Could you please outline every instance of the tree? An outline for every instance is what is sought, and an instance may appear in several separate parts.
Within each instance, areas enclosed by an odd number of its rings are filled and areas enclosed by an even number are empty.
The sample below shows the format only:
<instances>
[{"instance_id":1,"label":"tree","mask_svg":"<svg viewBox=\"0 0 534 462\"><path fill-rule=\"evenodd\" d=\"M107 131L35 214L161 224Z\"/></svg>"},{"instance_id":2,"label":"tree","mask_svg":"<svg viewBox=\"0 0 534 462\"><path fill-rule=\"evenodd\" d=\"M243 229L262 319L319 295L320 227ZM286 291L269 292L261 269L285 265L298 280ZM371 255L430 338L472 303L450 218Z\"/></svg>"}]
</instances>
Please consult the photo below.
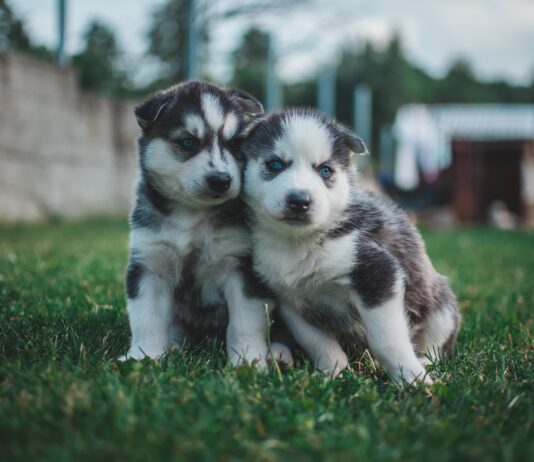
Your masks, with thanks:
<instances>
[{"instance_id":1,"label":"tree","mask_svg":"<svg viewBox=\"0 0 534 462\"><path fill-rule=\"evenodd\" d=\"M265 103L266 86L267 62L269 50L269 35L257 28L251 28L245 33L239 46L233 53L233 75L231 80L231 84L250 93L261 100Z\"/></svg>"},{"instance_id":2,"label":"tree","mask_svg":"<svg viewBox=\"0 0 534 462\"><path fill-rule=\"evenodd\" d=\"M316 107L317 82L315 80L311 80L307 80L293 83L283 86L284 101L284 105L288 107L293 107L297 106L306 107Z\"/></svg>"},{"instance_id":3,"label":"tree","mask_svg":"<svg viewBox=\"0 0 534 462\"><path fill-rule=\"evenodd\" d=\"M26 32L22 21L16 17L14 13L4 0L0 0L0 50L6 50L29 51L32 47L31 40Z\"/></svg>"},{"instance_id":4,"label":"tree","mask_svg":"<svg viewBox=\"0 0 534 462\"><path fill-rule=\"evenodd\" d=\"M155 10L152 17L152 22L148 34L149 43L148 50L148 54L158 59L162 66L161 72L160 83L167 85L182 80L186 78L187 21L187 0L168 0ZM201 51L208 41L206 22L198 20L196 26L199 39L199 48Z\"/></svg>"},{"instance_id":5,"label":"tree","mask_svg":"<svg viewBox=\"0 0 534 462\"><path fill-rule=\"evenodd\" d=\"M439 100L443 102L458 103L462 102L466 103L489 102L488 99L493 99L492 92L487 93L487 88L479 83L475 76L470 64L465 58L457 58L452 64L446 76L438 82L436 92L439 96Z\"/></svg>"},{"instance_id":6,"label":"tree","mask_svg":"<svg viewBox=\"0 0 534 462\"><path fill-rule=\"evenodd\" d=\"M120 53L115 36L111 28L104 24L95 20L90 23L84 35L85 45L84 49L78 54L72 57L73 66L78 70L79 80L82 87L86 89L104 92L113 92L123 83L124 77L118 67L118 61Z\"/></svg>"},{"instance_id":7,"label":"tree","mask_svg":"<svg viewBox=\"0 0 534 462\"><path fill-rule=\"evenodd\" d=\"M28 34L25 29L23 21L16 16L5 0L0 0L0 51L9 50L31 55L43 59L51 61L53 58L53 53L45 47L41 45L37 46L33 44Z\"/></svg>"},{"instance_id":8,"label":"tree","mask_svg":"<svg viewBox=\"0 0 534 462\"><path fill-rule=\"evenodd\" d=\"M158 85L167 85L186 78L187 23L188 15L187 7L191 3L186 0L168 0L155 9L152 17L152 21L148 33L149 44L147 53L158 60L162 64ZM201 66L205 58L209 37L208 31L219 21L240 16L251 16L256 18L263 13L282 9L286 10L310 0L194 0L195 9L197 38L197 58Z\"/></svg>"}]
</instances>

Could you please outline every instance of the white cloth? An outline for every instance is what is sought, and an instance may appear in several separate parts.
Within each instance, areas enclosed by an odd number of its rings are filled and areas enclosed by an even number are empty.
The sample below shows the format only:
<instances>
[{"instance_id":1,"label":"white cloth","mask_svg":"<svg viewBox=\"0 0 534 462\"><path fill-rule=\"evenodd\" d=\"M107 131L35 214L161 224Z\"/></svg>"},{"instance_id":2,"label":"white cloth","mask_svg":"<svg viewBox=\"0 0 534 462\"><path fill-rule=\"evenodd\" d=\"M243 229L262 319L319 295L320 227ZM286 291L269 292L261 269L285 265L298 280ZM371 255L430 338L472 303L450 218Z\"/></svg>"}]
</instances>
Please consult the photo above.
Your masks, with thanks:
<instances>
[{"instance_id":1,"label":"white cloth","mask_svg":"<svg viewBox=\"0 0 534 462\"><path fill-rule=\"evenodd\" d=\"M440 170L440 164L436 156L437 152L436 147L439 142L435 123L427 107L423 105L411 105L399 111L394 127L394 131L398 144L395 166L395 183L402 189L408 190L416 188L419 183L419 168L427 179L431 180L436 177Z\"/></svg>"}]
</instances>

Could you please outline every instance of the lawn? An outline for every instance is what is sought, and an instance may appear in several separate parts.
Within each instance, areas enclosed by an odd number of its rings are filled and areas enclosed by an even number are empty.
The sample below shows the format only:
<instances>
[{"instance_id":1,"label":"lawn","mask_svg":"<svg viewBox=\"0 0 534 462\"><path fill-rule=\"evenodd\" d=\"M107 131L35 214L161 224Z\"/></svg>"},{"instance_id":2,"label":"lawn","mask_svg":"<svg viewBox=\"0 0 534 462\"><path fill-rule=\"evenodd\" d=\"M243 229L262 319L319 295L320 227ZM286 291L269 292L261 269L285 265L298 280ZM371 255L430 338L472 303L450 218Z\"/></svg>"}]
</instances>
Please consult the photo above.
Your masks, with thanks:
<instances>
[{"instance_id":1,"label":"lawn","mask_svg":"<svg viewBox=\"0 0 534 462\"><path fill-rule=\"evenodd\" d=\"M122 284L126 256L127 224L105 221L74 224L0 227L0 460L92 461L97 460L152 461L191 460L284 460L461 461L534 460L534 380L532 326L534 303L534 234L479 229L423 233L436 268L449 276L460 301L464 322L453 359L432 367L440 382L430 388L395 388L367 357L355 365L355 372L345 372L333 382L308 367L297 367L280 374L273 369L263 373L248 368L232 369L227 365L219 345L212 344L184 353L174 353L160 362L118 363L113 359L127 350L129 334Z\"/></svg>"}]
</instances>

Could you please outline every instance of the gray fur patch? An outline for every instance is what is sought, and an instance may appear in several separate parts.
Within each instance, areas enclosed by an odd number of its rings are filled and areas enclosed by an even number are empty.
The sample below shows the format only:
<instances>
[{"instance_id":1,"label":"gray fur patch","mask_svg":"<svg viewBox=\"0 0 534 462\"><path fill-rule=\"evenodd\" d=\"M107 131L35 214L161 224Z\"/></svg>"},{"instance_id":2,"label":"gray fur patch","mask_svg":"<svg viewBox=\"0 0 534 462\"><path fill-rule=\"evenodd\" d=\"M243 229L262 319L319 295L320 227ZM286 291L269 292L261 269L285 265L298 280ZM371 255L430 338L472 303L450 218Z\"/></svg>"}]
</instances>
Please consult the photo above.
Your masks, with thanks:
<instances>
[{"instance_id":1,"label":"gray fur patch","mask_svg":"<svg viewBox=\"0 0 534 462\"><path fill-rule=\"evenodd\" d=\"M245 207L241 199L237 198L220 205L215 212L211 221L215 229L227 227L238 226L246 227Z\"/></svg>"},{"instance_id":2,"label":"gray fur patch","mask_svg":"<svg viewBox=\"0 0 534 462\"><path fill-rule=\"evenodd\" d=\"M388 252L371 242L362 242L358 244L357 255L357 263L351 275L353 285L364 303L366 308L372 308L377 306L391 298L394 294L394 288L398 271L397 270L397 265L394 259Z\"/></svg>"},{"instance_id":3,"label":"gray fur patch","mask_svg":"<svg viewBox=\"0 0 534 462\"><path fill-rule=\"evenodd\" d=\"M228 309L224 296L221 291L219 298L220 304L206 303L203 295L202 282L197 277L196 272L196 268L198 264L199 252L195 251L190 254L184 261L181 280L175 288L174 295L177 308L175 315L177 319L186 330L188 340L196 343L202 340L206 336L224 339L224 334L228 321Z\"/></svg>"},{"instance_id":4,"label":"gray fur patch","mask_svg":"<svg viewBox=\"0 0 534 462\"><path fill-rule=\"evenodd\" d=\"M360 317L356 309L343 311L333 311L328 305L318 304L312 300L306 300L305 306L307 307L302 312L304 319L305 319L312 324L319 327L335 336L337 336L349 333L348 328L353 325L355 321L360 322Z\"/></svg>"},{"instance_id":5,"label":"gray fur patch","mask_svg":"<svg viewBox=\"0 0 534 462\"><path fill-rule=\"evenodd\" d=\"M246 295L252 298L261 298L273 300L275 299L275 295L271 288L267 285L253 267L252 257L248 255L240 258L240 270L244 278L245 290Z\"/></svg>"},{"instance_id":6,"label":"gray fur patch","mask_svg":"<svg viewBox=\"0 0 534 462\"><path fill-rule=\"evenodd\" d=\"M127 295L129 299L133 299L137 297L139 292L140 281L143 276L145 270L143 265L135 259L134 253L132 253L126 272L125 283Z\"/></svg>"},{"instance_id":7,"label":"gray fur patch","mask_svg":"<svg viewBox=\"0 0 534 462\"><path fill-rule=\"evenodd\" d=\"M148 228L155 231L159 230L164 220L165 216L169 215L176 205L174 202L160 194L152 184L145 178L139 184L137 188L137 195L134 207L130 216L130 224L132 229L143 228Z\"/></svg>"}]
</instances>

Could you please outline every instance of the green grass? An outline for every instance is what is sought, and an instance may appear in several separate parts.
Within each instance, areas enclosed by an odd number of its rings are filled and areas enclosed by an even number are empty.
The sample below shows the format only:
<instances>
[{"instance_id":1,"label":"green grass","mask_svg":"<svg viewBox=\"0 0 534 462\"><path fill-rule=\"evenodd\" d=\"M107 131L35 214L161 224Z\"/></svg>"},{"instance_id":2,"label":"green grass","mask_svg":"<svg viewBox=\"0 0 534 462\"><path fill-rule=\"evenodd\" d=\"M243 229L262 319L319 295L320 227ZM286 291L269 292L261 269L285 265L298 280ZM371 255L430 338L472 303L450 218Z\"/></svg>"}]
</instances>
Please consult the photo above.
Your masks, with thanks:
<instances>
[{"instance_id":1,"label":"green grass","mask_svg":"<svg viewBox=\"0 0 534 462\"><path fill-rule=\"evenodd\" d=\"M66 460L113 460L135 461L202 460L300 460L453 461L532 460L534 453L534 374L531 330L534 307L534 233L475 230L424 233L429 252L437 268L449 276L460 301L464 320L454 359L434 366L434 375L442 380L431 388L397 388L367 359L355 366L356 373L344 372L336 381L329 380L307 366L295 368L279 376L274 370L264 373L246 368L230 369L218 345L172 354L161 362L118 363L113 359L127 350L129 334L122 285L126 256L127 226L120 222L94 222L78 224L0 227L0 460Z\"/></svg>"}]
</instances>

